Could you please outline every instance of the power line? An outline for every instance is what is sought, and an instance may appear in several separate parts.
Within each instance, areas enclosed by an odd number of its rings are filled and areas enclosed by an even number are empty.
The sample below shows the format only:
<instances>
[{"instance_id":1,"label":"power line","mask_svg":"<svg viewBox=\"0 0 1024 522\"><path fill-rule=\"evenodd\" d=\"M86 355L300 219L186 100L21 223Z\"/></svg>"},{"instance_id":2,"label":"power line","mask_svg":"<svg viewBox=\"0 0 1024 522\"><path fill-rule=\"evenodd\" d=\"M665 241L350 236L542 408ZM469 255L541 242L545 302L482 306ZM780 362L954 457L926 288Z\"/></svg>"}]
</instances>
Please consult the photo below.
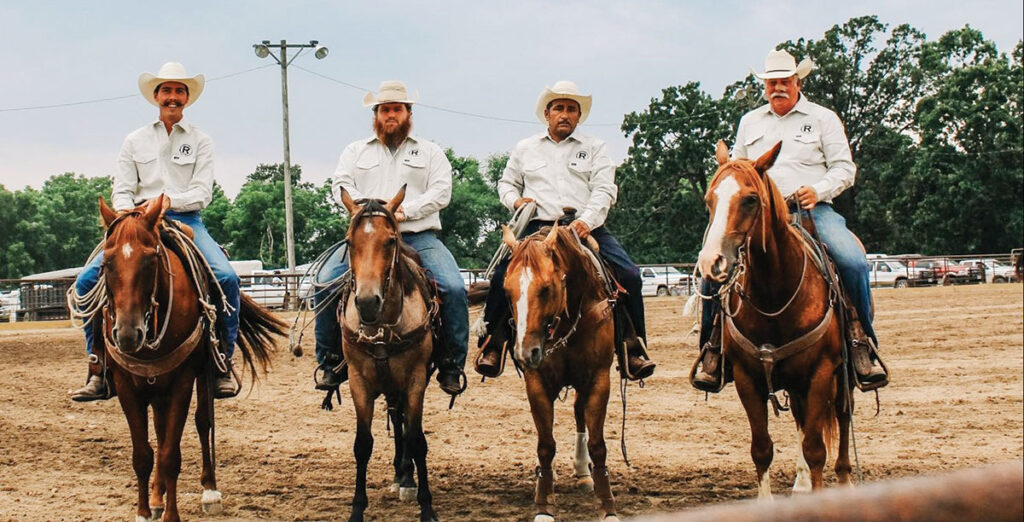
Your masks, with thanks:
<instances>
[{"instance_id":1,"label":"power line","mask_svg":"<svg viewBox=\"0 0 1024 522\"><path fill-rule=\"evenodd\" d=\"M136 93L119 96L79 101L56 104L21 107L7 108L0 108L0 112L12 112L47 109L67 107L107 102L132 98L139 95ZM244 74L275 65L277 64L265 64L260 66L216 77L209 78L206 82L212 82Z\"/></svg>"}]
</instances>

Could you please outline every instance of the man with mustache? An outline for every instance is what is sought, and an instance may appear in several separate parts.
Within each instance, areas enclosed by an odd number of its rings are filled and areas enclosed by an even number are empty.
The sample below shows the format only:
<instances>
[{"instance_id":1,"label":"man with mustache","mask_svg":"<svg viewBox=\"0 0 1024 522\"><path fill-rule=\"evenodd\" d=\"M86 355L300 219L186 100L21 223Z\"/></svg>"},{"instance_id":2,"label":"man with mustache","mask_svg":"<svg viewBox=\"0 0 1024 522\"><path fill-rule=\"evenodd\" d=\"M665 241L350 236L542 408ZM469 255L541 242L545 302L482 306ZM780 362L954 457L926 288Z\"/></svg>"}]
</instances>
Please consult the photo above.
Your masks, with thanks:
<instances>
[{"instance_id":1,"label":"man with mustache","mask_svg":"<svg viewBox=\"0 0 1024 522\"><path fill-rule=\"evenodd\" d=\"M224 327L221 349L228 365L228 372L217 377L214 390L215 397L224 398L236 396L239 389L231 378L230 364L238 331L239 281L225 254L201 222L200 211L211 203L214 178L214 146L209 136L183 118L183 110L198 100L205 86L205 77L201 74L189 78L180 62L168 62L163 65L157 74L143 73L138 80L140 90L145 99L159 108L159 119L130 133L124 141L118 159L118 169L113 181L111 200L114 209L123 213L160 194L166 194L170 199L170 207L164 217L190 226L194 233L194 242L212 269L221 288L229 311L222 309L217 310ZM94 342L91 325L85 328L87 350L90 360L90 376L85 387L71 393L71 398L78 402L106 399L112 396L102 372L102 365L92 350ZM101 251L81 272L76 282L76 292L81 296L93 289L99 280L103 257Z\"/></svg>"},{"instance_id":2,"label":"man with mustache","mask_svg":"<svg viewBox=\"0 0 1024 522\"><path fill-rule=\"evenodd\" d=\"M587 119L593 97L581 94L573 81L560 81L542 91L535 112L539 120L548 126L546 131L520 141L511 154L498 186L500 200L510 210L514 211L529 202L537 203L537 213L519 237L524 237L561 218L566 206L580 211L568 225L582 239L592 236L599 245L599 254L610 264L626 293L620 297L619 306L624 306L634 330L624 336L628 351L626 367L619 366L622 376L632 380L644 379L652 375L656 365L646 354L646 335L641 281L638 269L618 241L604 225L609 210L616 200L615 167L608 156L605 142L575 131L578 125ZM476 372L494 378L500 373L506 343L515 343L508 322L509 311L504 288L504 279L509 261L507 257L497 267L492 277L483 319L487 332L478 331L481 350L476 361Z\"/></svg>"},{"instance_id":3,"label":"man with mustache","mask_svg":"<svg viewBox=\"0 0 1024 522\"><path fill-rule=\"evenodd\" d=\"M458 395L463 389L463 366L466 358L468 338L468 305L466 291L455 259L435 233L442 228L439 213L450 202L452 186L452 169L444 151L437 145L410 133L412 107L415 102L401 81L383 81L377 94L367 92L363 105L372 109L374 136L349 144L341 155L333 179L333 194L341 205L341 188L345 189L355 200L370 198L389 200L405 185L406 197L395 213L405 243L418 251L423 265L435 279L442 298L442 322L448 346L442 347L446 354L439 360L438 383L447 394ZM313 296L318 307L325 306L326 310L316 316L316 354L320 369L316 382L316 389L331 390L348 378L341 350L341 330L335 313L337 300L324 304L326 291ZM348 270L347 248L342 243L329 257L317 275L317 283L324 284L336 280Z\"/></svg>"},{"instance_id":4,"label":"man with mustache","mask_svg":"<svg viewBox=\"0 0 1024 522\"><path fill-rule=\"evenodd\" d=\"M864 389L878 388L888 384L888 378L878 359L877 340L872 325L872 305L866 256L859 241L846 227L845 220L832 206L831 201L854 183L856 170L843 125L836 113L809 100L801 93L802 81L813 69L813 61L805 58L798 66L794 57L784 50L773 50L767 55L764 73L751 72L764 82L768 104L748 112L740 119L732 158L758 158L781 140L781 151L772 168L767 173L785 197L796 199L802 209L811 212L820 240L826 244L859 319L850 325L851 357L857 377ZM719 309L717 300L709 300L703 308L700 339L700 370L694 376L692 385L703 391L718 392L722 378L720 326L716 320ZM720 285L705 277L702 289L704 295L716 294Z\"/></svg>"}]
</instances>

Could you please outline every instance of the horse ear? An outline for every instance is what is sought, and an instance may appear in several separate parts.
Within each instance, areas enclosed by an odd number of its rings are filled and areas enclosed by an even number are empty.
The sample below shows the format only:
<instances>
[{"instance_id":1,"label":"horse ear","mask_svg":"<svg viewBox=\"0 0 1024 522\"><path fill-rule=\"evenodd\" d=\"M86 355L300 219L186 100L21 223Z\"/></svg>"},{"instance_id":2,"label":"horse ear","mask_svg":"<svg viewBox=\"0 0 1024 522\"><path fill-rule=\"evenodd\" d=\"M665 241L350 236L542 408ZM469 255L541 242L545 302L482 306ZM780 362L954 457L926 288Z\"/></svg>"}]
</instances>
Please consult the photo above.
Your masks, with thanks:
<instances>
[{"instance_id":1,"label":"horse ear","mask_svg":"<svg viewBox=\"0 0 1024 522\"><path fill-rule=\"evenodd\" d=\"M544 244L550 248L554 246L557 240L558 230L558 222L556 221L552 226L550 231L548 235L544 240Z\"/></svg>"},{"instance_id":2,"label":"horse ear","mask_svg":"<svg viewBox=\"0 0 1024 522\"><path fill-rule=\"evenodd\" d=\"M518 241L510 228L506 225L502 224L502 236L504 244L511 249L515 249L518 245Z\"/></svg>"},{"instance_id":3,"label":"horse ear","mask_svg":"<svg viewBox=\"0 0 1024 522\"><path fill-rule=\"evenodd\" d=\"M147 228L155 228L162 218L165 211L169 208L170 200L165 194L162 193L158 196L148 201L145 208L142 218L143 218Z\"/></svg>"},{"instance_id":4,"label":"horse ear","mask_svg":"<svg viewBox=\"0 0 1024 522\"><path fill-rule=\"evenodd\" d=\"M387 203L386 208L393 214L401 205L405 198L407 184L403 184L403 185L395 196Z\"/></svg>"},{"instance_id":5,"label":"horse ear","mask_svg":"<svg viewBox=\"0 0 1024 522\"><path fill-rule=\"evenodd\" d=\"M729 148L724 140L718 140L716 147L716 159L720 167L729 161Z\"/></svg>"},{"instance_id":6,"label":"horse ear","mask_svg":"<svg viewBox=\"0 0 1024 522\"><path fill-rule=\"evenodd\" d=\"M99 199L99 206L100 214L103 220L105 228L110 226L110 224L117 218L117 213L112 209L108 206L104 198L101 196L97 199Z\"/></svg>"},{"instance_id":7,"label":"horse ear","mask_svg":"<svg viewBox=\"0 0 1024 522\"><path fill-rule=\"evenodd\" d=\"M765 172L773 166L781 150L782 142L780 141L773 147L756 160L754 164L755 169L759 174L764 175Z\"/></svg>"},{"instance_id":8,"label":"horse ear","mask_svg":"<svg viewBox=\"0 0 1024 522\"><path fill-rule=\"evenodd\" d=\"M341 195L342 203L347 210L350 216L354 216L358 211L360 207L353 199L346 189L341 188Z\"/></svg>"}]
</instances>

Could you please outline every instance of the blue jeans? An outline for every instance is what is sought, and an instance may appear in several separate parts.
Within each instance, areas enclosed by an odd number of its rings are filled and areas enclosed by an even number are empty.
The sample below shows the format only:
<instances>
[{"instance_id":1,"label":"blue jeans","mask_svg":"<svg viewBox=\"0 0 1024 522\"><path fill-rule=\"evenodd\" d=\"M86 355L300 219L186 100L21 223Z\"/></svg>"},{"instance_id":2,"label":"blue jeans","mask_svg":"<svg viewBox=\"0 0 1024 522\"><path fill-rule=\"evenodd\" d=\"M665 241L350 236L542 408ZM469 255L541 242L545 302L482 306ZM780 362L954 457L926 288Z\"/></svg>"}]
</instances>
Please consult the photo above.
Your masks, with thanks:
<instances>
[{"instance_id":1,"label":"blue jeans","mask_svg":"<svg viewBox=\"0 0 1024 522\"><path fill-rule=\"evenodd\" d=\"M819 238L827 245L829 253L835 264L845 290L849 296L857 311L858 317L866 333L877 343L877 338L872 326L873 314L871 302L869 272L866 256L860 244L846 226L846 219L836 212L831 204L821 202L810 211L816 227ZM702 322L699 346L703 346L710 336L713 320L719 309L717 300L705 301L702 313ZM705 296L717 292L721 285L705 277L702 281L701 291Z\"/></svg>"},{"instance_id":2,"label":"blue jeans","mask_svg":"<svg viewBox=\"0 0 1024 522\"><path fill-rule=\"evenodd\" d=\"M638 268L615 237L602 225L590 232L599 245L599 255L608 261L615 273L616 278L626 291L626 295L620 296L633 323L636 334L646 342L645 315L642 296L642 282ZM509 255L496 266L490 282L490 286L484 313L484 318L489 328L494 328L496 323L508 311L508 301L504 288L505 277L510 259ZM529 223L520 236L521 239L534 233L544 226L549 226L553 222L534 220Z\"/></svg>"},{"instance_id":3,"label":"blue jeans","mask_svg":"<svg viewBox=\"0 0 1024 522\"><path fill-rule=\"evenodd\" d=\"M448 349L460 369L464 367L467 353L469 320L466 290L455 259L432 230L402 234L403 241L417 251L429 276L436 281L442 300L442 322L449 345ZM336 302L331 302L315 319L316 355L318 363L322 364L329 359L333 364L341 360L341 332L336 313ZM316 277L317 283L326 283L343 275L348 269L348 245L342 244L327 260ZM327 297L315 294L314 301L318 306Z\"/></svg>"},{"instance_id":4,"label":"blue jeans","mask_svg":"<svg viewBox=\"0 0 1024 522\"><path fill-rule=\"evenodd\" d=\"M199 211L179 212L169 210L164 214L167 218L190 226L194 233L194 242L212 269L223 291L226 301L235 310L230 314L225 314L223 310L217 310L225 326L224 341L227 356L230 360L237 339L239 322L239 279L230 264L227 257L202 223ZM83 295L96 286L100 275L103 258L102 251L87 264L76 280L76 289L79 295ZM93 350L93 332L91 326L84 328L86 340L86 351L91 354Z\"/></svg>"}]
</instances>

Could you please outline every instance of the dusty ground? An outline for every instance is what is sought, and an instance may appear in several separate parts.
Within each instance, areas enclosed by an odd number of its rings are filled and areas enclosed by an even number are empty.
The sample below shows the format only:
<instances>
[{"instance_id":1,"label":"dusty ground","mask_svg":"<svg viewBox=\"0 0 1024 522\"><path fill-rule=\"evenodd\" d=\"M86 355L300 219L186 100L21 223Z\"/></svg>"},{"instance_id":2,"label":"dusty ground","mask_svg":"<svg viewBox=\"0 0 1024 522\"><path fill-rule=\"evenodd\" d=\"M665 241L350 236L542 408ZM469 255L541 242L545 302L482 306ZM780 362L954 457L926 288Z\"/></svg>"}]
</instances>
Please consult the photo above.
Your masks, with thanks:
<instances>
[{"instance_id":1,"label":"dusty ground","mask_svg":"<svg viewBox=\"0 0 1024 522\"><path fill-rule=\"evenodd\" d=\"M895 381L881 393L882 411L874 418L874 396L858 394L855 422L857 444L865 481L926 474L1024 458L1022 285L1005 284L877 291L877 327ZM65 391L81 384L85 369L80 333L64 325L38 324L0 325L0 520L123 520L133 518L135 495L127 427L117 401L77 405L66 398ZM695 350L693 336L685 336L691 321L680 317L681 298L656 298L647 301L652 353L660 368L644 389L629 387L627 440L632 469L626 467L619 452L621 405L614 391L607 425L613 487L622 515L672 511L725 500L756 496L746 420L732 387L707 401L685 381ZM282 349L272 373L248 397L217 403L219 476L226 512L212 519L346 519L353 488L354 415L348 399L331 413L319 410L322 395L312 389L313 360L309 356L297 359ZM482 385L476 378L452 412L437 386L429 388L425 425L428 431L430 476L438 515L447 520L522 520L531 518L535 437L521 380L512 372ZM418 513L415 503L403 504L389 492L391 447L380 407L374 431L377 442L369 473L371 520L414 520ZM596 513L591 495L573 491L571 475L572 408L567 402L557 406L557 502L563 519L588 519ZM185 518L199 518L198 445L194 425L187 426L184 438L181 506ZM792 484L795 438L790 417L772 421L777 453L772 475L777 493ZM312 353L311 335L305 336L306 352Z\"/></svg>"}]
</instances>

